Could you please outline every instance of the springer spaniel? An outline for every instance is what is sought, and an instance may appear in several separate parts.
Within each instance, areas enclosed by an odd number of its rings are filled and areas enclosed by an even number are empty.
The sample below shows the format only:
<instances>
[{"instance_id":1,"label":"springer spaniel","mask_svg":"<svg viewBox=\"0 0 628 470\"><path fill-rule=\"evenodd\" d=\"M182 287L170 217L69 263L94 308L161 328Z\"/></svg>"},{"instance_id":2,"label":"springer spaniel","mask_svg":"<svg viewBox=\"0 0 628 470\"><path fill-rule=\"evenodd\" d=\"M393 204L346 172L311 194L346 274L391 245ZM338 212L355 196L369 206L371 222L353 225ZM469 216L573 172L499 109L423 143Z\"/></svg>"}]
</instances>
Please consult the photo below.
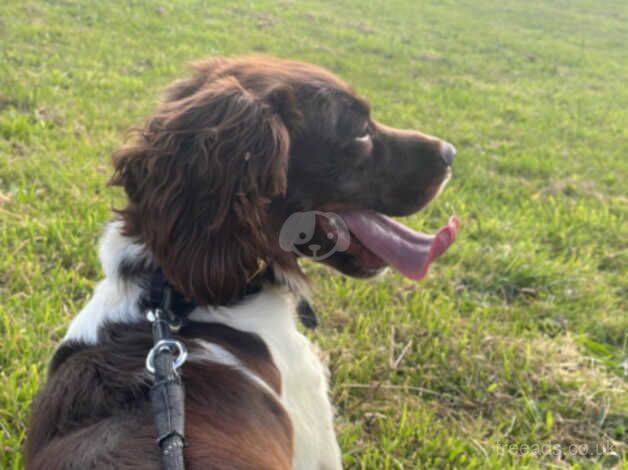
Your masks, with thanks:
<instances>
[{"instance_id":1,"label":"springer spaniel","mask_svg":"<svg viewBox=\"0 0 628 470\"><path fill-rule=\"evenodd\" d=\"M194 303L188 321L176 335L189 349L189 358L181 370L186 392L186 436L185 461L187 469L340 469L341 457L333 426L333 409L328 396L327 373L310 341L297 329L296 311L299 300L307 297L307 284L296 258L308 256L352 277L370 278L390 266L415 281L426 275L429 264L453 242L458 226L454 218L433 237L418 233L387 217L412 215L436 196L449 179L455 150L451 144L415 131L393 129L371 119L368 103L337 77L320 67L292 61L261 58L207 60L195 65L193 77L173 83L154 115L114 157L115 172L110 184L123 187L129 202L107 226L99 246L104 275L87 305L76 317L50 363L47 382L35 402L26 445L27 469L156 469L161 466L148 394L152 378L143 365L152 343L151 328L141 304L148 277L159 269L185 302Z\"/></svg>"}]
</instances>

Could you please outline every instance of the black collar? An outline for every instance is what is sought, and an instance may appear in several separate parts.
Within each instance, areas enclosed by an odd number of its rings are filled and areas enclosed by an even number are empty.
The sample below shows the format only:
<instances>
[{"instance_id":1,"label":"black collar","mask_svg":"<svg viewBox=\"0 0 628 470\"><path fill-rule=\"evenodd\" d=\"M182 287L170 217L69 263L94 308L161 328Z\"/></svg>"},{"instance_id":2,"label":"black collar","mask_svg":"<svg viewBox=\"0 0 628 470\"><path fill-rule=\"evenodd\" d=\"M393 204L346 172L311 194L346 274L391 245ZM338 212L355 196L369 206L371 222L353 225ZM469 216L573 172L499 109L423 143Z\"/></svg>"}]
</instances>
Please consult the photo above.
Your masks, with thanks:
<instances>
[{"instance_id":1,"label":"black collar","mask_svg":"<svg viewBox=\"0 0 628 470\"><path fill-rule=\"evenodd\" d=\"M160 268L150 274L146 280L143 294L140 298L140 307L141 311L153 310L163 305L165 292L169 292L170 297L167 322L173 327L177 329L185 324L189 315L197 305L191 301L186 299L183 295L172 287L166 279ZM245 286L235 304L247 297L258 293L262 290L265 284L278 284L276 277L271 268L266 268L258 274ZM307 329L315 329L319 323L316 315L310 303L305 297L301 297L297 305L297 313L300 321Z\"/></svg>"}]
</instances>

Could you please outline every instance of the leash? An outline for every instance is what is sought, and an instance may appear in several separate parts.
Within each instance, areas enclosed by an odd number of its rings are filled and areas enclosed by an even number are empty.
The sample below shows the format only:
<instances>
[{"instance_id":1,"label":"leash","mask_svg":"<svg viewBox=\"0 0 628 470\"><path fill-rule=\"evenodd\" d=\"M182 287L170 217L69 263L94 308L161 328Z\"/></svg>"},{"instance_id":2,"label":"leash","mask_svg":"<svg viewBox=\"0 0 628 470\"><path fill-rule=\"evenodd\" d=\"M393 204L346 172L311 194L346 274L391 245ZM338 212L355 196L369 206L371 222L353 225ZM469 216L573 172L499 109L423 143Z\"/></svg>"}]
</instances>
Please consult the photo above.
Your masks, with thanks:
<instances>
[{"instance_id":1,"label":"leash","mask_svg":"<svg viewBox=\"0 0 628 470\"><path fill-rule=\"evenodd\" d=\"M152 323L153 345L146 358L146 369L155 377L150 392L150 397L157 436L157 443L161 450L162 468L166 470L185 470L183 451L185 444L185 414L185 395L184 386L178 371L187 359L187 349L181 341L173 338L171 332L179 329L185 321L185 316L176 312L177 301L181 304L182 299L177 299L177 294L164 278L160 271L152 276L147 297L144 302L147 319ZM193 305L185 310L191 311Z\"/></svg>"}]
</instances>

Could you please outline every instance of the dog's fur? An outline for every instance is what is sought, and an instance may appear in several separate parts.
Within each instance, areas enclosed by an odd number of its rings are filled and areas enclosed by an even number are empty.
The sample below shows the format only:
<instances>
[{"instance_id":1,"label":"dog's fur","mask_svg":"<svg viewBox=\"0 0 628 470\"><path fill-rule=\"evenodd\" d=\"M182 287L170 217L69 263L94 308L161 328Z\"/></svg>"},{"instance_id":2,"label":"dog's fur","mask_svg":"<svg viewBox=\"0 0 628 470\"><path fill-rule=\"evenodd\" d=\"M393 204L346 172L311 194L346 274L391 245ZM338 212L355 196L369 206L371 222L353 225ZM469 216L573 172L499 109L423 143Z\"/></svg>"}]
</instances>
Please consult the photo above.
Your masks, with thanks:
<instances>
[{"instance_id":1,"label":"dog's fur","mask_svg":"<svg viewBox=\"0 0 628 470\"><path fill-rule=\"evenodd\" d=\"M35 403L26 446L27 465L32 469L98 468L159 469L159 456L147 393L152 380L144 368L144 358L151 345L150 324L143 318L140 303L147 276L158 268L181 295L197 305L179 336L191 352L181 372L186 388L186 447L184 453L187 468L272 469L333 469L342 467L334 432L325 371L316 351L295 325L295 299L307 294L305 278L294 253L279 248L279 228L293 212L318 210L367 209L390 215L406 215L417 211L437 194L450 173L441 140L415 132L392 129L372 120L368 104L337 78L321 68L296 62L259 58L209 60L196 65L193 77L171 85L162 104L129 145L115 154L112 185L124 187L129 201L106 230L99 249L105 275L84 310L76 317L50 365L48 381ZM378 273L386 264L367 254L359 242L352 240L349 248L322 261L347 275L364 278ZM245 288L264 269L274 274L259 293L241 298ZM321 229L312 238L323 249L332 242Z\"/></svg>"}]
</instances>

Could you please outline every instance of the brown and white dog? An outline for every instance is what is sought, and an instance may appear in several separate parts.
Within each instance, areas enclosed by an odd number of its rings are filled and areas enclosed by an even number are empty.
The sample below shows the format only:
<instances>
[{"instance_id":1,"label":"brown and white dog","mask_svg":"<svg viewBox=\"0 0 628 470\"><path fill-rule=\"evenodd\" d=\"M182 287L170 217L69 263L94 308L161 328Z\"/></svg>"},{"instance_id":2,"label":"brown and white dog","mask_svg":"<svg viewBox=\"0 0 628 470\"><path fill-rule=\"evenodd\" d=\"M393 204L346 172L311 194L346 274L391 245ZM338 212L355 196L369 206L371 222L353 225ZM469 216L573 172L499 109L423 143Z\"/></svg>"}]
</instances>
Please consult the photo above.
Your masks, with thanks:
<instances>
[{"instance_id":1,"label":"brown and white dog","mask_svg":"<svg viewBox=\"0 0 628 470\"><path fill-rule=\"evenodd\" d=\"M179 294L196 305L178 335L191 353L181 372L186 390L186 437L185 460L187 469L340 469L342 457L336 440L325 369L308 339L297 328L295 304L306 292L305 277L296 260L304 254L353 277L370 277L390 266L412 279L423 278L431 261L451 245L458 226L454 219L435 236L422 235L386 217L414 214L436 196L448 179L455 150L450 144L418 132L393 129L372 120L367 102L331 73L307 63L257 58L207 60L195 65L193 77L172 84L157 111L114 158L115 172L110 184L124 188L129 202L107 226L99 247L104 276L89 302L74 320L50 364L48 380L35 403L26 445L27 466L31 469L155 469L161 467L148 393L152 381L143 364L152 342L150 325L140 307L148 276L159 268ZM262 284L257 291L246 290L253 281Z\"/></svg>"}]
</instances>

